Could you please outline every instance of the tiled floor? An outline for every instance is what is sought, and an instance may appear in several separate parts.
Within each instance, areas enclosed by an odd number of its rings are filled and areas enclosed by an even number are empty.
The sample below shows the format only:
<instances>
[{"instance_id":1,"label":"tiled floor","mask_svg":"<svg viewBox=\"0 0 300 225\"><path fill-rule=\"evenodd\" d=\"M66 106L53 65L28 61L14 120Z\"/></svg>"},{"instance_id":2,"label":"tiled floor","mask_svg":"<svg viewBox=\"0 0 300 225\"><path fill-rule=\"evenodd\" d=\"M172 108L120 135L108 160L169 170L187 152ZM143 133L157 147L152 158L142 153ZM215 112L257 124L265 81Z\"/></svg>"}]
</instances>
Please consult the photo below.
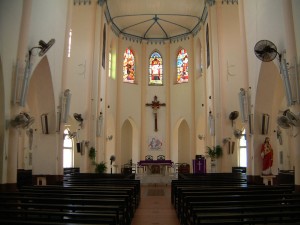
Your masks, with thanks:
<instances>
[{"instance_id":1,"label":"tiled floor","mask_svg":"<svg viewBox=\"0 0 300 225\"><path fill-rule=\"evenodd\" d=\"M143 184L141 187L141 201L139 206L135 213L134 217L132 221L131 225L180 225L179 221L176 214L175 210L171 203L171 189L170 185L162 184L158 185L152 184Z\"/></svg>"}]
</instances>

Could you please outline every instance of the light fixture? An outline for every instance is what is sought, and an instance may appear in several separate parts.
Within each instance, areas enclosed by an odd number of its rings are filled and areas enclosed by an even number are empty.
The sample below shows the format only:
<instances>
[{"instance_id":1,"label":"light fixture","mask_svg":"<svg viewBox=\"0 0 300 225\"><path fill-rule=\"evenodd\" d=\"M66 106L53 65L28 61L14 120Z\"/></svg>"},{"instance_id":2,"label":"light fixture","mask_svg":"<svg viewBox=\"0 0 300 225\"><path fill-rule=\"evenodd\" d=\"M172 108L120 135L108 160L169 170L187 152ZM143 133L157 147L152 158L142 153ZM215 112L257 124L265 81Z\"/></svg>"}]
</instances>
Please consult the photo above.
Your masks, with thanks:
<instances>
[{"instance_id":1,"label":"light fixture","mask_svg":"<svg viewBox=\"0 0 300 225\"><path fill-rule=\"evenodd\" d=\"M66 123L67 123L69 112L71 97L71 91L68 89L67 88L64 92L63 97L62 95L63 109L63 122Z\"/></svg>"},{"instance_id":2,"label":"light fixture","mask_svg":"<svg viewBox=\"0 0 300 225\"><path fill-rule=\"evenodd\" d=\"M205 139L205 135L199 134L198 135L199 140L204 140Z\"/></svg>"},{"instance_id":3,"label":"light fixture","mask_svg":"<svg viewBox=\"0 0 300 225\"><path fill-rule=\"evenodd\" d=\"M29 79L31 72L31 61L32 51L35 49L40 49L39 54L39 56L43 56L50 48L55 42L55 39L51 39L48 43L43 42L45 41L40 40L39 42L39 46L32 47L29 51L28 55L28 59L26 63L25 72L23 80L23 84L22 87L20 100L19 104L24 107L28 90L28 85Z\"/></svg>"},{"instance_id":4,"label":"light fixture","mask_svg":"<svg viewBox=\"0 0 300 225\"><path fill-rule=\"evenodd\" d=\"M208 119L209 123L210 135L213 136L215 135L215 121L214 116L213 116L211 111L210 110Z\"/></svg>"},{"instance_id":5,"label":"light fixture","mask_svg":"<svg viewBox=\"0 0 300 225\"><path fill-rule=\"evenodd\" d=\"M107 140L111 141L113 139L113 135L109 135L108 137L107 135Z\"/></svg>"},{"instance_id":6,"label":"light fixture","mask_svg":"<svg viewBox=\"0 0 300 225\"><path fill-rule=\"evenodd\" d=\"M97 119L97 128L96 133L97 137L100 137L102 134L102 130L103 118L103 114L101 111L100 114L98 118Z\"/></svg>"},{"instance_id":7,"label":"light fixture","mask_svg":"<svg viewBox=\"0 0 300 225\"><path fill-rule=\"evenodd\" d=\"M239 99L240 107L242 122L246 122L248 121L249 113L249 101L248 92L243 88L241 88L239 94Z\"/></svg>"}]
</instances>

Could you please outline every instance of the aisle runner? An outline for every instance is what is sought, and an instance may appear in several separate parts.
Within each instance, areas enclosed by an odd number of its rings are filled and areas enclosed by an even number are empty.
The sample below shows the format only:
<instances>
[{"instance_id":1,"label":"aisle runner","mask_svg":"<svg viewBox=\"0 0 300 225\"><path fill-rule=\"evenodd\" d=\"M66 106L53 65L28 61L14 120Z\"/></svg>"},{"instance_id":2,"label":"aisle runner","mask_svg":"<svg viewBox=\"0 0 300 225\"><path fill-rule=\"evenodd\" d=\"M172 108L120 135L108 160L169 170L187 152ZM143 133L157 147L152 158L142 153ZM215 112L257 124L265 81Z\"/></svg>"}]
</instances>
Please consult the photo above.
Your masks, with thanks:
<instances>
[{"instance_id":1,"label":"aisle runner","mask_svg":"<svg viewBox=\"0 0 300 225\"><path fill-rule=\"evenodd\" d=\"M157 188L153 189L148 189L147 195L150 196L164 196L165 194L164 190L160 188L159 189Z\"/></svg>"}]
</instances>

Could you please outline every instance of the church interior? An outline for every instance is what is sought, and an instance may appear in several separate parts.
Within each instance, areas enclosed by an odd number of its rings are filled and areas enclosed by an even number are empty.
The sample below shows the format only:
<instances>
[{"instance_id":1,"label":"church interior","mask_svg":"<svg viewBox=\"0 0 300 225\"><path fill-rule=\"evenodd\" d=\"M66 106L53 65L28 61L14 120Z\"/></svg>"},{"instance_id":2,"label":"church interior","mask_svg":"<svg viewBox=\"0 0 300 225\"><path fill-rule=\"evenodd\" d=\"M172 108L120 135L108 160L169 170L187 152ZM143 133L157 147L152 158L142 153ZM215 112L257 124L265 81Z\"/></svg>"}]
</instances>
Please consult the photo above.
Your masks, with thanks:
<instances>
[{"instance_id":1,"label":"church interior","mask_svg":"<svg viewBox=\"0 0 300 225\"><path fill-rule=\"evenodd\" d=\"M31 186L45 186L78 181L65 180L66 173L89 174L94 180L101 172L103 177L129 176L142 184L170 185L182 179L201 180L200 175L222 176L232 182L230 175L242 174L247 184L270 186L292 185L297 193L300 189L300 35L300 2L295 0L75 0L1 0L0 5L0 168L0 190L13 190L29 182ZM200 224L203 218L196 213L191 221L186 221L184 209L177 208L181 224ZM124 223L130 224L130 217Z\"/></svg>"}]
</instances>

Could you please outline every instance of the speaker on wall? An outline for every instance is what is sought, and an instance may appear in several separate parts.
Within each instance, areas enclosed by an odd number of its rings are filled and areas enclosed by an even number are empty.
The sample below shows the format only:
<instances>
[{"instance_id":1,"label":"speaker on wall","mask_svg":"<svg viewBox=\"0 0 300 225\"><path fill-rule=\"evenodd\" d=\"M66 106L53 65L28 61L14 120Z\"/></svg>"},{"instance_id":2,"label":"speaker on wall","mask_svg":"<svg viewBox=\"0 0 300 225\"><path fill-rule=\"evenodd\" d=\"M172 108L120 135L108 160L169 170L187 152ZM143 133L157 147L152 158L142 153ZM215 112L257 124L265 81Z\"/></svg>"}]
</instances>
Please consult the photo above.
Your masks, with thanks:
<instances>
[{"instance_id":1,"label":"speaker on wall","mask_svg":"<svg viewBox=\"0 0 300 225\"><path fill-rule=\"evenodd\" d=\"M268 134L269 124L269 115L267 114L263 114L262 121L262 133L263 135L267 135Z\"/></svg>"}]
</instances>

